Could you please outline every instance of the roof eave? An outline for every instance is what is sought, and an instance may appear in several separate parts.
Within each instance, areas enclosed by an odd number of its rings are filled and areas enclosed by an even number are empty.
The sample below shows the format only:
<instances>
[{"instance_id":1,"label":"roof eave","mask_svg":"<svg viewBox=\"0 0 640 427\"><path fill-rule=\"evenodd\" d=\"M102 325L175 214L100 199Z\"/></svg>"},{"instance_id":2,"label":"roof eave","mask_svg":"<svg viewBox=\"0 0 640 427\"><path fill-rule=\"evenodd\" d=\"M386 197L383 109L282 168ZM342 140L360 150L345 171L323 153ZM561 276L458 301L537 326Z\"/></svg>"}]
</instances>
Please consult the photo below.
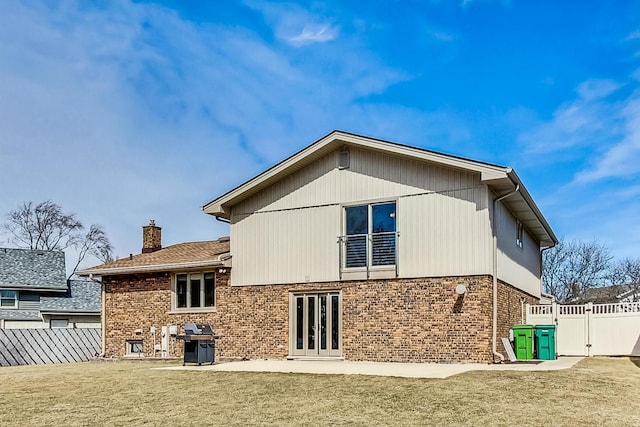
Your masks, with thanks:
<instances>
[{"instance_id":1,"label":"roof eave","mask_svg":"<svg viewBox=\"0 0 640 427\"><path fill-rule=\"evenodd\" d=\"M432 162L455 168L474 171L480 173L482 181L504 178L509 168L450 155L382 140L335 130L265 171L206 204L201 208L205 213L221 218L230 219L230 212L228 208L236 202L258 190L262 186L274 181L287 174L307 158L318 152L331 151L343 145L360 147L402 156L409 158Z\"/></svg>"},{"instance_id":2,"label":"roof eave","mask_svg":"<svg viewBox=\"0 0 640 427\"><path fill-rule=\"evenodd\" d=\"M540 226L544 231L544 233L538 233L537 232L541 247L554 247L559 241L549 224L521 180L513 169L509 169L508 175L512 182L520 187L519 192L528 206L531 212L535 215L536 219Z\"/></svg>"},{"instance_id":3,"label":"roof eave","mask_svg":"<svg viewBox=\"0 0 640 427\"><path fill-rule=\"evenodd\" d=\"M0 290L22 291L43 292L55 292L64 293L68 290L67 286L63 287L36 287L28 285L18 285L12 284L6 285L0 284Z\"/></svg>"},{"instance_id":4,"label":"roof eave","mask_svg":"<svg viewBox=\"0 0 640 427\"><path fill-rule=\"evenodd\" d=\"M176 270L197 268L216 267L223 266L224 262L219 259L218 260L196 261L192 262L170 263L150 265L140 266L133 266L106 268L94 268L85 270L77 271L76 275L83 277L130 274L138 273L176 271Z\"/></svg>"},{"instance_id":5,"label":"roof eave","mask_svg":"<svg viewBox=\"0 0 640 427\"><path fill-rule=\"evenodd\" d=\"M78 315L97 316L101 315L100 310L40 310L40 313L44 315Z\"/></svg>"}]
</instances>

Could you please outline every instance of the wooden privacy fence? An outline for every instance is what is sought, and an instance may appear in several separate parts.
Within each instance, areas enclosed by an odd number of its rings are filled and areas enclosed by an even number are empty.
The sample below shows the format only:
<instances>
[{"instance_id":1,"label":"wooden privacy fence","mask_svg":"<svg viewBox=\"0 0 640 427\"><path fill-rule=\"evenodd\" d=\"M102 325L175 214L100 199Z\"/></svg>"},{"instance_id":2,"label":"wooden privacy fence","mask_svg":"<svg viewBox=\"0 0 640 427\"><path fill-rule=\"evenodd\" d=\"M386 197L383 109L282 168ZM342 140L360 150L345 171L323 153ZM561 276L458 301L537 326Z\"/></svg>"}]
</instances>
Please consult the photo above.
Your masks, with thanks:
<instances>
[{"instance_id":1,"label":"wooden privacy fence","mask_svg":"<svg viewBox=\"0 0 640 427\"><path fill-rule=\"evenodd\" d=\"M573 356L640 356L640 302L627 303L568 305L553 304L549 305L527 305L526 314L526 324L539 325L556 324L556 351L558 355Z\"/></svg>"},{"instance_id":2,"label":"wooden privacy fence","mask_svg":"<svg viewBox=\"0 0 640 427\"><path fill-rule=\"evenodd\" d=\"M99 355L101 351L101 334L100 329L0 329L0 366L8 366L42 364L67 363L87 361Z\"/></svg>"}]
</instances>

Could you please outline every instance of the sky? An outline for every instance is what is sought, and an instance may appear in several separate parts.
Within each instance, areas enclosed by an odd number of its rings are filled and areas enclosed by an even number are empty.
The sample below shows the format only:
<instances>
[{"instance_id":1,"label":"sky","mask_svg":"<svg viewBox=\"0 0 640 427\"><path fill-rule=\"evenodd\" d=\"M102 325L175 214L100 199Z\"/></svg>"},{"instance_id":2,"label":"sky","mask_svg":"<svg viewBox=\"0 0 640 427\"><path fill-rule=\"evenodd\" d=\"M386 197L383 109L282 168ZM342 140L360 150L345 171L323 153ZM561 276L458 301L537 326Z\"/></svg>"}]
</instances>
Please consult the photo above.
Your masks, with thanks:
<instances>
[{"instance_id":1,"label":"sky","mask_svg":"<svg viewBox=\"0 0 640 427\"><path fill-rule=\"evenodd\" d=\"M141 251L141 227L152 219L163 228L163 245L218 238L229 233L228 226L201 212L201 206L336 129L515 168L558 237L601 242L618 258L640 256L640 1L558 1L474 0L269 2L257 0L235 1L0 1L0 216L26 202L54 201L87 225L102 224L120 258ZM0 236L0 246L10 246L7 234ZM86 267L99 263L95 259L86 261Z\"/></svg>"}]
</instances>

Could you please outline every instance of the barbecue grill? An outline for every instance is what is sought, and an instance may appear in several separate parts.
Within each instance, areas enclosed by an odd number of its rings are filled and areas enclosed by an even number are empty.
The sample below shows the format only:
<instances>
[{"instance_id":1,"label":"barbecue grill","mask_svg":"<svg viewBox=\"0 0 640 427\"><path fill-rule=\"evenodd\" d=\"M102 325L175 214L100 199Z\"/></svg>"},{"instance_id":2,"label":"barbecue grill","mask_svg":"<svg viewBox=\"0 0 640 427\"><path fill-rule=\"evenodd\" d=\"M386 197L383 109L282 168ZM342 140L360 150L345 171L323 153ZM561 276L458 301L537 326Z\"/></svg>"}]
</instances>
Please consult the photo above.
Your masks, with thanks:
<instances>
[{"instance_id":1,"label":"barbecue grill","mask_svg":"<svg viewBox=\"0 0 640 427\"><path fill-rule=\"evenodd\" d=\"M189 322L185 324L185 335L176 336L184 341L184 355L183 366L187 363L196 363L199 365L206 363L213 364L215 360L215 340L221 337L214 334L210 324L200 324Z\"/></svg>"}]
</instances>

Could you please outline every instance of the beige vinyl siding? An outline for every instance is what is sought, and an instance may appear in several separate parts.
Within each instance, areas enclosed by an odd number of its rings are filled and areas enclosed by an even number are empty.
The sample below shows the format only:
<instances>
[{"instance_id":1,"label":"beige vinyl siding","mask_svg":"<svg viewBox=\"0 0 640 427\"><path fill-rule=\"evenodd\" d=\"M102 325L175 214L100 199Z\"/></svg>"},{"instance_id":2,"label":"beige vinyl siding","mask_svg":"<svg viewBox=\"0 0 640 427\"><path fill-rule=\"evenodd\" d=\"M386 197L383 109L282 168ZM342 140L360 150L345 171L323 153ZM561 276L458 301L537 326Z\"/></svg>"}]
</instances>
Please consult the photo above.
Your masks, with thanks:
<instances>
[{"instance_id":1,"label":"beige vinyl siding","mask_svg":"<svg viewBox=\"0 0 640 427\"><path fill-rule=\"evenodd\" d=\"M87 316L59 315L53 318L56 319L66 319L69 321L68 328L89 329L97 329L101 328L100 318L98 315L94 316ZM42 320L24 320L20 321L12 320L5 320L4 327L6 329L33 329L50 328L50 316L44 315Z\"/></svg>"},{"instance_id":2,"label":"beige vinyl siding","mask_svg":"<svg viewBox=\"0 0 640 427\"><path fill-rule=\"evenodd\" d=\"M477 174L367 150L350 148L350 168L338 170L338 151L331 153L231 207L231 252L233 256L232 281L233 285L330 281L339 280L337 237L343 233L343 205L348 204L393 200L397 202L397 225L399 233L399 273L401 277L482 274L491 273L491 254L486 251L491 245L487 205L487 190Z\"/></svg>"},{"instance_id":3,"label":"beige vinyl siding","mask_svg":"<svg viewBox=\"0 0 640 427\"><path fill-rule=\"evenodd\" d=\"M502 204L498 204L496 217L498 253L498 278L536 297L541 297L541 261L539 245L525 229L523 235L523 247L519 248L516 244L517 223L514 217Z\"/></svg>"},{"instance_id":4,"label":"beige vinyl siding","mask_svg":"<svg viewBox=\"0 0 640 427\"><path fill-rule=\"evenodd\" d=\"M439 276L491 274L491 238L487 205L487 191L485 187L441 193L437 193L400 199L398 227L400 232L399 257L399 271L401 277Z\"/></svg>"}]
</instances>

